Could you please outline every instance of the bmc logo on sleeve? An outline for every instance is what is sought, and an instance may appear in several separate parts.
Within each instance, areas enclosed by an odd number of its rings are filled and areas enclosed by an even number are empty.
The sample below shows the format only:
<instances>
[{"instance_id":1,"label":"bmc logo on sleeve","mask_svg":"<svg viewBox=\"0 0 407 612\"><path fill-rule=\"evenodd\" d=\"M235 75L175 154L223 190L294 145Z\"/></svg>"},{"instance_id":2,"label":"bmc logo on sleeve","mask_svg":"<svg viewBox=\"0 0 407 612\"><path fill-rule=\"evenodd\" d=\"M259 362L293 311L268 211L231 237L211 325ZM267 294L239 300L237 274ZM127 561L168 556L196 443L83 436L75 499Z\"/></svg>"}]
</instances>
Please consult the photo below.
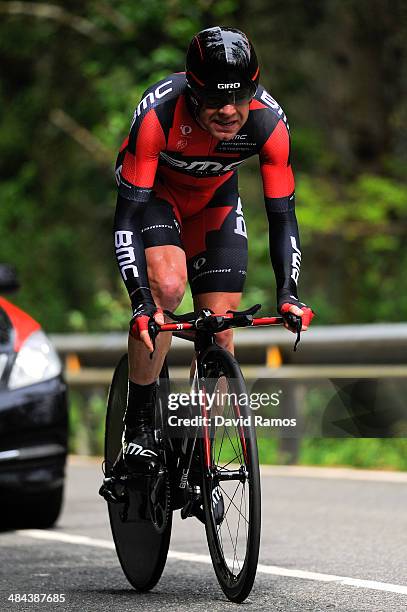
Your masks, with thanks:
<instances>
[{"instance_id":1,"label":"bmc logo on sleeve","mask_svg":"<svg viewBox=\"0 0 407 612\"><path fill-rule=\"evenodd\" d=\"M289 131L289 125L285 114L281 107L275 99L274 99L265 89L261 95L261 99L267 106L275 111L282 120L286 126Z\"/></svg>"},{"instance_id":2,"label":"bmc logo on sleeve","mask_svg":"<svg viewBox=\"0 0 407 612\"><path fill-rule=\"evenodd\" d=\"M297 285L300 272L301 258L301 252L297 245L295 236L290 236L291 245L293 250L292 255L292 263L291 261L292 268L291 273L291 277Z\"/></svg>"},{"instance_id":3,"label":"bmc logo on sleeve","mask_svg":"<svg viewBox=\"0 0 407 612\"><path fill-rule=\"evenodd\" d=\"M156 101L162 98L174 90L171 86L172 80L170 80L163 83L156 88L153 92L149 92L141 101L137 107L133 117L132 126L137 118L141 115L142 111L153 105ZM165 89L166 86L170 86Z\"/></svg>"},{"instance_id":4,"label":"bmc logo on sleeve","mask_svg":"<svg viewBox=\"0 0 407 612\"><path fill-rule=\"evenodd\" d=\"M116 255L120 268L121 273L125 282L127 279L127 272L131 272L135 278L139 277L137 266L135 264L134 248L132 246L132 240L133 232L129 231L115 231L115 247Z\"/></svg>"}]
</instances>

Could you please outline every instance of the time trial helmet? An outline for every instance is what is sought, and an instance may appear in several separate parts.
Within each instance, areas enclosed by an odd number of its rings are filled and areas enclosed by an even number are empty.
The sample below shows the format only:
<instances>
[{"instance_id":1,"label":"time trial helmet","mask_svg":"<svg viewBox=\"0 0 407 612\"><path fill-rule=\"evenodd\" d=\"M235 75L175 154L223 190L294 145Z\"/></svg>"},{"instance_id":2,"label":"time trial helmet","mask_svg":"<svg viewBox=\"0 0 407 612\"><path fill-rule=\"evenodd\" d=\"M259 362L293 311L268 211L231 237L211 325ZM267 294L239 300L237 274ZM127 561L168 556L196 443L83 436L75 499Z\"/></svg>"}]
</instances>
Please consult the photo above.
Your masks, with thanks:
<instances>
[{"instance_id":1,"label":"time trial helmet","mask_svg":"<svg viewBox=\"0 0 407 612\"><path fill-rule=\"evenodd\" d=\"M250 101L255 95L259 80L259 67L255 51L252 44L244 33L236 29L220 27L215 27L203 30L194 36L188 48L186 60L186 77L189 89L190 98L196 106L219 107L229 104L237 104Z\"/></svg>"}]
</instances>

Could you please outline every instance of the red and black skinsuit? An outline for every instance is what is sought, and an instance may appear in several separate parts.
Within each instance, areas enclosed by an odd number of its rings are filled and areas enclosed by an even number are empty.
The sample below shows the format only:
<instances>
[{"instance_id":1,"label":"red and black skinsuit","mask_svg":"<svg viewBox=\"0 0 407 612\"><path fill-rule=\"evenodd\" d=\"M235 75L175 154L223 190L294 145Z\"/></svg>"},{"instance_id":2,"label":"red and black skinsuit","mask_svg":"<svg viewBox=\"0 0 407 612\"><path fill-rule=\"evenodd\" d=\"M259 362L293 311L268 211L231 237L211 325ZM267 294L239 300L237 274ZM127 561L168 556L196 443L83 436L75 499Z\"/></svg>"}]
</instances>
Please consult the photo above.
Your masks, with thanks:
<instances>
[{"instance_id":1,"label":"red and black skinsuit","mask_svg":"<svg viewBox=\"0 0 407 612\"><path fill-rule=\"evenodd\" d=\"M129 293L134 311L151 298L146 269L145 248L161 245L175 245L185 249L192 295L213 291L242 292L247 266L247 234L237 183L237 171L240 164L253 155L259 156L269 228L270 255L276 278L278 306L287 301L298 305L297 286L301 257L297 223L295 213L294 181L290 160L290 138L286 115L275 101L260 84L255 97L251 102L247 121L231 141L219 141L199 125L189 102L185 73L175 73L151 86L145 93L135 111L130 133L121 147L115 166L119 192L114 226L116 255L121 273Z\"/></svg>"}]
</instances>

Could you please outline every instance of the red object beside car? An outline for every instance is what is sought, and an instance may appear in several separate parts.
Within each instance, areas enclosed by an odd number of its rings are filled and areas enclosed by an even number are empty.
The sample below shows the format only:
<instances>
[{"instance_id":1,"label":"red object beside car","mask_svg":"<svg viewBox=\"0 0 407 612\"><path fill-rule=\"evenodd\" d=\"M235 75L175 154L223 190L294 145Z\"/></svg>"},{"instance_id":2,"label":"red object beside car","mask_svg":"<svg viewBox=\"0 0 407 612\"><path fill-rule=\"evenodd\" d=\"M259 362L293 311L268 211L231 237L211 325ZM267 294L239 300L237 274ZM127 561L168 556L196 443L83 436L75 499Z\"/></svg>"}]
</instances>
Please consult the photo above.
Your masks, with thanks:
<instances>
[{"instance_id":1,"label":"red object beside car","mask_svg":"<svg viewBox=\"0 0 407 612\"><path fill-rule=\"evenodd\" d=\"M0 297L0 519L0 528L49 527L57 520L62 506L67 445L68 428L66 386L63 378L61 362L39 323L22 310L4 298ZM12 268L0 264L0 294L17 289L18 284Z\"/></svg>"}]
</instances>

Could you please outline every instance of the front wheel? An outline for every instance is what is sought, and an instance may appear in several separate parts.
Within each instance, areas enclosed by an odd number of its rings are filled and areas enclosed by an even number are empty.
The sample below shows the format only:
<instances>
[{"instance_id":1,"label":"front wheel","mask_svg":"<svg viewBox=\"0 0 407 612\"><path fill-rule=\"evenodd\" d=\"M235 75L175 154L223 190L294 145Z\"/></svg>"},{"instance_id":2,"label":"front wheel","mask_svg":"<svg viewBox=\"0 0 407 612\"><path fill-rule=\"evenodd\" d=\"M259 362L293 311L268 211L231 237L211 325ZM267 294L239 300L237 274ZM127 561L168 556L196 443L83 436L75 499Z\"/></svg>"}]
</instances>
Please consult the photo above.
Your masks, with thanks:
<instances>
[{"instance_id":1,"label":"front wheel","mask_svg":"<svg viewBox=\"0 0 407 612\"><path fill-rule=\"evenodd\" d=\"M163 504L156 504L156 510L153 516L151 510L151 494L165 498L165 485L163 495L156 489L152 491L150 477L141 477L133 481L129 481L122 487L123 503L108 502L110 524L118 557L123 570L131 585L139 591L147 591L153 588L160 578L166 562L170 539L172 522L172 511L165 512L165 517L160 509ZM115 473L113 466L119 457L118 465L120 465L121 441L123 426L123 418L127 402L128 372L127 355L124 355L116 367L109 393L106 421L105 454L106 477ZM166 367L161 374L165 376Z\"/></svg>"},{"instance_id":2,"label":"front wheel","mask_svg":"<svg viewBox=\"0 0 407 612\"><path fill-rule=\"evenodd\" d=\"M259 551L261 520L261 502L259 469L256 436L244 380L237 362L231 354L215 345L209 348L202 358L202 372L200 389L206 401L201 414L207 418L203 431L201 453L204 466L203 487L203 502L208 545L216 575L223 591L231 601L242 602L250 593L256 575Z\"/></svg>"}]
</instances>

